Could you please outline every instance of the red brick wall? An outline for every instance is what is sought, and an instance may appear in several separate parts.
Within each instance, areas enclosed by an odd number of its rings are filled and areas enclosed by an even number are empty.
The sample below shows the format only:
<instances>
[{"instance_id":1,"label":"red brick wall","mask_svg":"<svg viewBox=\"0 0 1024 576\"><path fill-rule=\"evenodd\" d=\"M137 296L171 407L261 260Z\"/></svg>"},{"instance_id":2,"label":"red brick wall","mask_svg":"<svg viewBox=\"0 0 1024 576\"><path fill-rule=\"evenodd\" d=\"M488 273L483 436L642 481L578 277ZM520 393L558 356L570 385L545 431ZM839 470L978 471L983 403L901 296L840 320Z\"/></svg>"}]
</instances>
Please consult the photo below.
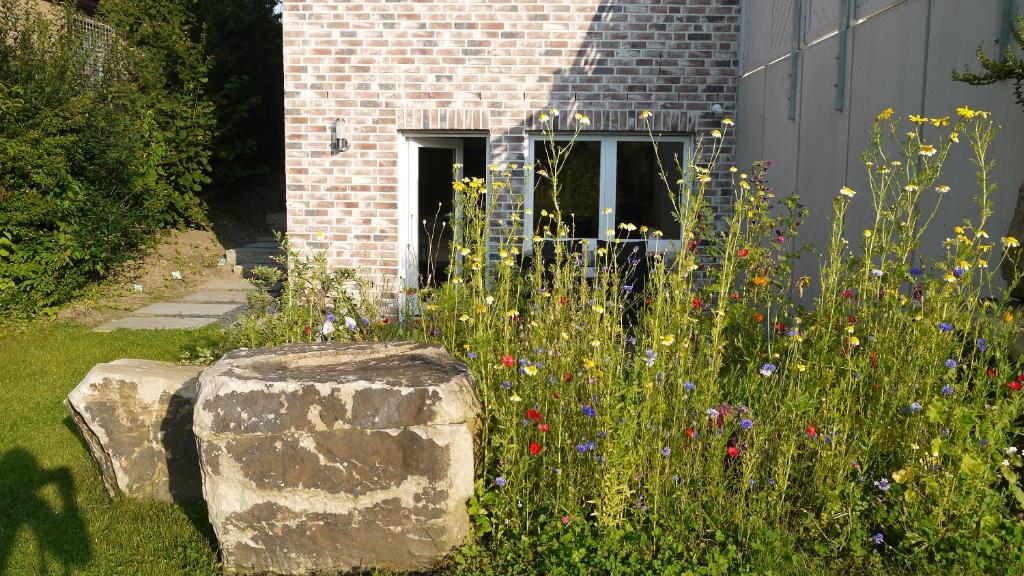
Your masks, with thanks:
<instances>
[{"instance_id":1,"label":"red brick wall","mask_svg":"<svg viewBox=\"0 0 1024 576\"><path fill-rule=\"evenodd\" d=\"M637 113L651 109L656 130L700 134L720 125L709 109L718 102L730 116L735 109L739 40L739 0L283 0L284 35L288 229L296 248L328 250L332 265L356 268L367 275L394 278L398 267L398 143L401 130L489 130L493 157L494 163L524 163L528 134L539 111L558 106L565 121L576 111L590 115L593 131L644 130ZM345 118L351 150L332 156L329 149L329 123L335 118ZM724 164L732 162L732 142L724 148ZM719 189L721 205L727 204L724 188Z\"/></svg>"}]
</instances>

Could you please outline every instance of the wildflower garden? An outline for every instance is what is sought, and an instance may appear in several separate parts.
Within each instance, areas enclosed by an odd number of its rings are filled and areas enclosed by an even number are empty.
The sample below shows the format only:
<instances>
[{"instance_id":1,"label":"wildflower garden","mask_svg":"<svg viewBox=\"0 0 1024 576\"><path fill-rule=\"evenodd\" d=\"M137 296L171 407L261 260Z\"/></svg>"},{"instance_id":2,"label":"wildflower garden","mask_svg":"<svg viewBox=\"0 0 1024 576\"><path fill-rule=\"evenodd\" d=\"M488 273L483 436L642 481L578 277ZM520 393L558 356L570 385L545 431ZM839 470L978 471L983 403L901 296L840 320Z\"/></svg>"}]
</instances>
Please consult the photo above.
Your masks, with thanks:
<instances>
[{"instance_id":1,"label":"wildflower garden","mask_svg":"<svg viewBox=\"0 0 1024 576\"><path fill-rule=\"evenodd\" d=\"M499 203L518 197L512 167L496 170L490 180L456 178L451 261L437 287L404 293L400 318L390 318L365 284L362 298L341 297L348 274L329 272L322 258L308 262L295 258L281 298L265 298L231 333L233 344L249 346L302 340L411 338L440 343L470 366L485 411L480 436L476 494L469 503L474 534L454 559L455 570L468 574L825 574L1020 574L1024 569L1024 495L1019 484L1023 373L1009 353L1018 334L1017 317L993 276L1020 243L989 231L992 162L985 154L996 130L987 113L962 107L950 118L899 117L886 109L871 127L871 147L862 155L870 189L832 191L832 234L815 276L795 276L799 223L808 216L796 197L775 197L770 184L770 163L758 163L748 173L730 166L735 205L718 215L704 200L730 120L699 142L690 158L660 158L689 177L678 182L664 181L682 231L682 242L664 240L659 231L622 223L596 246L574 241L572 216L559 210L560 170L575 141L556 141L547 112L548 161L534 170L552 191L554 210L535 213L536 235L523 241L522 206L508 211ZM945 242L945 258L924 262L914 256L925 230L938 209L974 210ZM978 190L952 190L943 184L942 165L951 154L969 154L976 162ZM850 205L870 202L874 218L869 228L849 234L845 220ZM577 137L588 118L576 115Z\"/></svg>"}]
</instances>

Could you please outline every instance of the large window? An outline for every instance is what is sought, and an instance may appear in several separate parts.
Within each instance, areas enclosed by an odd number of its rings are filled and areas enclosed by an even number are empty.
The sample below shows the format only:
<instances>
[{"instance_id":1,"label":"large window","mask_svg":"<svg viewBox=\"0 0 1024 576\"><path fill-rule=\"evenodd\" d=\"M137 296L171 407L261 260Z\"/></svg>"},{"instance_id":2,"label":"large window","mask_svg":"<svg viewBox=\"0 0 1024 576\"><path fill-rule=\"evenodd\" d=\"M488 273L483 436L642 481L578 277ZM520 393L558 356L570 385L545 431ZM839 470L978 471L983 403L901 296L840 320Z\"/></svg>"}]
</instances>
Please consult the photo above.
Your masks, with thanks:
<instances>
[{"instance_id":1,"label":"large window","mask_svg":"<svg viewBox=\"0 0 1024 576\"><path fill-rule=\"evenodd\" d=\"M650 136L586 136L578 137L558 176L560 190L558 200L564 222L570 226L570 237L582 239L607 239L607 229L612 228L620 235L619 224L628 224L660 231L664 236L657 242L661 249L669 248L680 239L680 227L674 216L673 195L680 201L677 181L684 178L679 166L686 170L689 138L682 136L659 137L656 155ZM527 245L539 226L551 222L540 215L544 211L554 213L555 204L549 179L535 174L541 170L551 173L548 158L549 141L543 135L531 136L528 162L535 164L533 196L527 198ZM658 157L667 176L669 188L662 179ZM631 237L639 239L639 232L632 232ZM565 146L566 140L557 142L556 146Z\"/></svg>"}]
</instances>

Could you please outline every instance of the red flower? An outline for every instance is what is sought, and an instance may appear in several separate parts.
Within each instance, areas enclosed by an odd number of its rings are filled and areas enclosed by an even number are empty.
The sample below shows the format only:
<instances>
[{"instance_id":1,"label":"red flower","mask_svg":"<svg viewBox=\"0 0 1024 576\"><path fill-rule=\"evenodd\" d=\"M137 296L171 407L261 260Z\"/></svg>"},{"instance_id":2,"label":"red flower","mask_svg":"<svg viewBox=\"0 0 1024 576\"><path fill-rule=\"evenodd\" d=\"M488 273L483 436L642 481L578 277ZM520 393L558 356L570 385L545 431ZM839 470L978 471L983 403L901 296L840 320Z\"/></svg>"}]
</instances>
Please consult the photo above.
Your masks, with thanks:
<instances>
[{"instance_id":1,"label":"red flower","mask_svg":"<svg viewBox=\"0 0 1024 576\"><path fill-rule=\"evenodd\" d=\"M527 418L532 421L540 422L542 419L542 415L535 409L532 408L527 411Z\"/></svg>"},{"instance_id":2,"label":"red flower","mask_svg":"<svg viewBox=\"0 0 1024 576\"><path fill-rule=\"evenodd\" d=\"M746 248L741 248L737 251L739 256L744 258L748 256L749 252Z\"/></svg>"},{"instance_id":3,"label":"red flower","mask_svg":"<svg viewBox=\"0 0 1024 576\"><path fill-rule=\"evenodd\" d=\"M529 451L531 455L537 455L541 450L541 445L537 442L532 442L529 446Z\"/></svg>"},{"instance_id":4,"label":"red flower","mask_svg":"<svg viewBox=\"0 0 1024 576\"><path fill-rule=\"evenodd\" d=\"M848 323L852 325L857 323L857 318L856 316L852 314L848 316Z\"/></svg>"},{"instance_id":5,"label":"red flower","mask_svg":"<svg viewBox=\"0 0 1024 576\"><path fill-rule=\"evenodd\" d=\"M995 377L997 373L995 369L991 367L987 369L986 373L988 377Z\"/></svg>"},{"instance_id":6,"label":"red flower","mask_svg":"<svg viewBox=\"0 0 1024 576\"><path fill-rule=\"evenodd\" d=\"M739 293L737 292L732 292L730 295L730 299L732 299L734 301L738 300L740 297Z\"/></svg>"},{"instance_id":7,"label":"red flower","mask_svg":"<svg viewBox=\"0 0 1024 576\"><path fill-rule=\"evenodd\" d=\"M1022 384L1018 381L1013 381L1007 384L1007 386L1012 390L1017 391L1021 390L1022 386Z\"/></svg>"},{"instance_id":8,"label":"red flower","mask_svg":"<svg viewBox=\"0 0 1024 576\"><path fill-rule=\"evenodd\" d=\"M806 432L808 436L812 437L816 436L817 431L815 426L813 425L808 425L806 429Z\"/></svg>"},{"instance_id":9,"label":"red flower","mask_svg":"<svg viewBox=\"0 0 1024 576\"><path fill-rule=\"evenodd\" d=\"M692 301L692 307L695 308L699 308L702 306L702 302L700 298L698 297L694 297Z\"/></svg>"},{"instance_id":10,"label":"red flower","mask_svg":"<svg viewBox=\"0 0 1024 576\"><path fill-rule=\"evenodd\" d=\"M562 381L567 383L572 381L573 377L572 373L568 372L566 372L562 374Z\"/></svg>"},{"instance_id":11,"label":"red flower","mask_svg":"<svg viewBox=\"0 0 1024 576\"><path fill-rule=\"evenodd\" d=\"M539 424L538 427L539 430L544 433L549 432L550 428L548 424Z\"/></svg>"},{"instance_id":12,"label":"red flower","mask_svg":"<svg viewBox=\"0 0 1024 576\"><path fill-rule=\"evenodd\" d=\"M501 358L502 363L507 367L513 367L515 363L515 358L510 355L503 355Z\"/></svg>"},{"instance_id":13,"label":"red flower","mask_svg":"<svg viewBox=\"0 0 1024 576\"><path fill-rule=\"evenodd\" d=\"M777 333L781 333L785 331L786 327L785 323L779 322L774 323L774 328Z\"/></svg>"},{"instance_id":14,"label":"red flower","mask_svg":"<svg viewBox=\"0 0 1024 576\"><path fill-rule=\"evenodd\" d=\"M560 296L559 300L560 304L564 305L568 303L569 299L565 296Z\"/></svg>"},{"instance_id":15,"label":"red flower","mask_svg":"<svg viewBox=\"0 0 1024 576\"><path fill-rule=\"evenodd\" d=\"M690 252L694 252L700 244L700 240L694 239L689 241L687 245L687 250Z\"/></svg>"},{"instance_id":16,"label":"red flower","mask_svg":"<svg viewBox=\"0 0 1024 576\"><path fill-rule=\"evenodd\" d=\"M1024 382L1024 374L1022 374L1017 376L1017 381L1020 382Z\"/></svg>"},{"instance_id":17,"label":"red flower","mask_svg":"<svg viewBox=\"0 0 1024 576\"><path fill-rule=\"evenodd\" d=\"M555 399L560 399L560 393L557 392L553 392L551 396Z\"/></svg>"},{"instance_id":18,"label":"red flower","mask_svg":"<svg viewBox=\"0 0 1024 576\"><path fill-rule=\"evenodd\" d=\"M304 334L307 335L307 336L311 334L312 330L310 326L306 326L304 330Z\"/></svg>"},{"instance_id":19,"label":"red flower","mask_svg":"<svg viewBox=\"0 0 1024 576\"><path fill-rule=\"evenodd\" d=\"M853 298L853 291L849 289L845 289L841 293L843 297L849 299Z\"/></svg>"},{"instance_id":20,"label":"red flower","mask_svg":"<svg viewBox=\"0 0 1024 576\"><path fill-rule=\"evenodd\" d=\"M381 319L382 324L386 324L385 325L390 323L390 317L386 316L382 316Z\"/></svg>"},{"instance_id":21,"label":"red flower","mask_svg":"<svg viewBox=\"0 0 1024 576\"><path fill-rule=\"evenodd\" d=\"M650 305L652 301L651 302L651 298L647 297L644 300L645 305Z\"/></svg>"},{"instance_id":22,"label":"red flower","mask_svg":"<svg viewBox=\"0 0 1024 576\"><path fill-rule=\"evenodd\" d=\"M696 436L696 434L695 430L691 427L687 429L687 436L692 439Z\"/></svg>"},{"instance_id":23,"label":"red flower","mask_svg":"<svg viewBox=\"0 0 1024 576\"><path fill-rule=\"evenodd\" d=\"M735 458L739 455L740 451L736 446L729 446L727 449L727 453L730 458Z\"/></svg>"},{"instance_id":24,"label":"red flower","mask_svg":"<svg viewBox=\"0 0 1024 576\"><path fill-rule=\"evenodd\" d=\"M758 323L762 322L764 319L764 315L760 313L755 313L753 316L754 321Z\"/></svg>"}]
</instances>

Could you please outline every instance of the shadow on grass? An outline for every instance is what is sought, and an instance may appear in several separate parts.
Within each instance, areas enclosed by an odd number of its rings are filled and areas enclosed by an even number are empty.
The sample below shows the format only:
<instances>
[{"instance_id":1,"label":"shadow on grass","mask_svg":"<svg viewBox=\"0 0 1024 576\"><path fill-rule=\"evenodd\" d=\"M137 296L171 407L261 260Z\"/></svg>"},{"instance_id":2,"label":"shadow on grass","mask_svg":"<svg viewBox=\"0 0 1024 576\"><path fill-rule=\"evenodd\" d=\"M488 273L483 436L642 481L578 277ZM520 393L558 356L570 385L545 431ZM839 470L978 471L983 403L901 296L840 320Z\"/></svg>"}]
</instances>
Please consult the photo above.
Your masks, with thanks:
<instances>
[{"instance_id":1,"label":"shadow on grass","mask_svg":"<svg viewBox=\"0 0 1024 576\"><path fill-rule=\"evenodd\" d=\"M0 483L0 513L3 517L0 527L0 574L6 573L16 536L22 527L27 527L35 539L39 558L40 574L50 574L46 566L51 558L60 563L64 574L73 574L73 568L84 564L92 558L93 553L88 533L77 503L74 480L68 468L45 469L40 466L35 456L23 448L15 448L0 456L0 469L4 478ZM55 507L43 492L52 485L58 495Z\"/></svg>"}]
</instances>

